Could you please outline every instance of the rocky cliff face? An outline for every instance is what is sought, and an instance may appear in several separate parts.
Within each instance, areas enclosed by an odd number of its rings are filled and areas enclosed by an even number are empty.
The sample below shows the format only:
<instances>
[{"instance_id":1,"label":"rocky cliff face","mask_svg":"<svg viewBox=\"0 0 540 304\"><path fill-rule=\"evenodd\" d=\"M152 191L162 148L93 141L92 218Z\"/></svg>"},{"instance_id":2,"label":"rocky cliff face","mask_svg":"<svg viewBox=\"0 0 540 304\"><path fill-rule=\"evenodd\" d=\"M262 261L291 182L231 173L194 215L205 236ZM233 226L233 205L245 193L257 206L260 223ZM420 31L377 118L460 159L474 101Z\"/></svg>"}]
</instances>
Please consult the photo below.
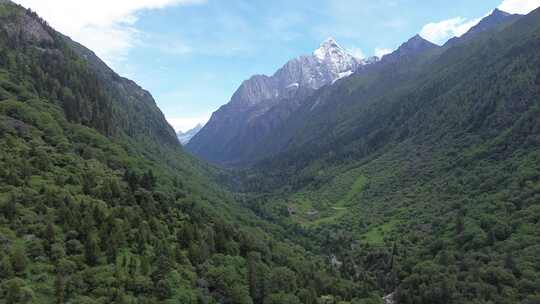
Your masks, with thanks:
<instances>
[{"instance_id":1,"label":"rocky cliff face","mask_svg":"<svg viewBox=\"0 0 540 304\"><path fill-rule=\"evenodd\" d=\"M361 59L355 58L343 49L333 38L329 38L321 44L320 48L316 50L312 55L299 57L288 62L272 76L257 75L244 82L232 97L231 104L251 107L258 105L262 102L274 101L285 98L293 97L295 92L301 88L315 90L321 87L351 74L359 68L369 62Z\"/></svg>"},{"instance_id":2,"label":"rocky cliff face","mask_svg":"<svg viewBox=\"0 0 540 304\"><path fill-rule=\"evenodd\" d=\"M329 37L312 55L299 57L288 62L272 76L256 75L245 81L234 94L229 103L223 106L213 114L209 122L187 145L187 149L196 155L209 161L224 164L235 164L244 162L251 148L255 145L264 144L260 142L263 138L281 125L294 111L303 100L322 87L333 83L342 78L349 76L358 70L375 62L374 58L363 60L352 56L333 39Z\"/></svg>"}]
</instances>

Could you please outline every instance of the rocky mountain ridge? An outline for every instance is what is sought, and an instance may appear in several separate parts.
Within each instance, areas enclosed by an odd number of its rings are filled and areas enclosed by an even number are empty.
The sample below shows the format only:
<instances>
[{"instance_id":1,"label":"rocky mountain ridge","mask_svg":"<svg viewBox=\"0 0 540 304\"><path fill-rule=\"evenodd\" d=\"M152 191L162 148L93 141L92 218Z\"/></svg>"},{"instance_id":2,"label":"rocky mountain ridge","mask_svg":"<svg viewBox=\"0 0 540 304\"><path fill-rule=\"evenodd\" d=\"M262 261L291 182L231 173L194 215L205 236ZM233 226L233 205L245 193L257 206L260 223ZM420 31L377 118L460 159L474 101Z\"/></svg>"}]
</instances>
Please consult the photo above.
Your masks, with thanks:
<instances>
[{"instance_id":1,"label":"rocky mountain ridge","mask_svg":"<svg viewBox=\"0 0 540 304\"><path fill-rule=\"evenodd\" d=\"M468 32L463 35L459 37L455 37L449 40L444 46L453 46L461 42L467 41L476 35L486 31L501 24L506 23L510 23L522 17L522 15L516 14L512 14L502 11L498 9L494 9L492 13L484 18L477 24L471 28Z\"/></svg>"},{"instance_id":2,"label":"rocky mountain ridge","mask_svg":"<svg viewBox=\"0 0 540 304\"><path fill-rule=\"evenodd\" d=\"M244 82L232 97L230 102L215 112L209 122L186 146L189 151L199 157L212 162L229 166L246 165L268 155L275 154L289 145L288 141L291 131L286 126L295 125L301 129L302 122L288 122L286 121L301 119L301 115L293 114L307 101L314 107L321 106L319 102L310 103L307 99L326 100L318 95L324 95L324 88L338 86L337 81L355 74L376 73L390 66L395 70L405 66L409 69L414 69L415 65L406 64L425 54L438 53L473 38L483 32L503 24L507 24L521 16L506 13L495 9L492 14L486 17L462 36L452 39L442 47L416 35L404 43L395 51L380 58L359 59L352 56L332 38L326 39L312 55L299 57L288 62L272 76L257 75ZM426 61L432 55L426 55Z\"/></svg>"},{"instance_id":3,"label":"rocky mountain ridge","mask_svg":"<svg viewBox=\"0 0 540 304\"><path fill-rule=\"evenodd\" d=\"M356 58L339 45L334 38L328 38L310 55L298 57L288 62L272 76L256 75L245 81L234 94L229 103L223 106L213 114L211 119L206 125L187 145L187 149L196 155L213 162L224 163L235 162L236 159L241 158L243 143L256 141L262 138L274 130L296 109L301 101L308 97L323 86L333 84L338 80L351 75L357 71L378 61L376 58L362 59Z\"/></svg>"}]
</instances>

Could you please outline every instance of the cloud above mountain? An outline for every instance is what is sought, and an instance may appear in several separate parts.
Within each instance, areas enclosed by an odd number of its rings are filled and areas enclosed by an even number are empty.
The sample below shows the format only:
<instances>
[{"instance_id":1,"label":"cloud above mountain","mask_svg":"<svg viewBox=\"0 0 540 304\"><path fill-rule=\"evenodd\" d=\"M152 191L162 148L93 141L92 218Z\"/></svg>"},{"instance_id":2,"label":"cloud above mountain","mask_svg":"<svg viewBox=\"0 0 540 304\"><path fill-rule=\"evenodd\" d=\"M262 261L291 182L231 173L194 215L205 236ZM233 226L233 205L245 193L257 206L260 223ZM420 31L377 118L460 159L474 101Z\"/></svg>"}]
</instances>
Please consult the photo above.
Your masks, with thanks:
<instances>
[{"instance_id":1,"label":"cloud above mountain","mask_svg":"<svg viewBox=\"0 0 540 304\"><path fill-rule=\"evenodd\" d=\"M426 24L422 29L420 34L426 39L434 43L442 44L448 40L449 38L461 36L478 23L483 17L479 18L469 19L462 17L456 17L440 21ZM526 14L539 7L540 7L540 0L505 0L497 7L501 10L513 14Z\"/></svg>"},{"instance_id":2,"label":"cloud above mountain","mask_svg":"<svg viewBox=\"0 0 540 304\"><path fill-rule=\"evenodd\" d=\"M354 57L359 59L363 59L367 57L366 56L362 49L361 49L357 47L350 47L352 48L347 48L347 52L349 53Z\"/></svg>"},{"instance_id":3,"label":"cloud above mountain","mask_svg":"<svg viewBox=\"0 0 540 304\"><path fill-rule=\"evenodd\" d=\"M135 25L141 12L148 10L160 9L177 5L191 5L203 3L207 0L94 0L90 1L84 0L15 0L15 2L35 11L55 28L95 51L103 59L114 66L124 59L130 49L136 45L139 33Z\"/></svg>"},{"instance_id":4,"label":"cloud above mountain","mask_svg":"<svg viewBox=\"0 0 540 304\"><path fill-rule=\"evenodd\" d=\"M393 51L392 49L386 48L377 47L374 52L375 56L381 58L385 55L392 53Z\"/></svg>"},{"instance_id":5,"label":"cloud above mountain","mask_svg":"<svg viewBox=\"0 0 540 304\"><path fill-rule=\"evenodd\" d=\"M422 29L420 33L422 37L434 43L442 44L452 37L458 37L464 34L481 20L481 18L471 20L461 17L458 17L450 19L426 24Z\"/></svg>"},{"instance_id":6,"label":"cloud above mountain","mask_svg":"<svg viewBox=\"0 0 540 304\"><path fill-rule=\"evenodd\" d=\"M530 12L539 7L540 7L540 0L504 0L500 6L498 8L506 12L517 14L526 14Z\"/></svg>"}]
</instances>

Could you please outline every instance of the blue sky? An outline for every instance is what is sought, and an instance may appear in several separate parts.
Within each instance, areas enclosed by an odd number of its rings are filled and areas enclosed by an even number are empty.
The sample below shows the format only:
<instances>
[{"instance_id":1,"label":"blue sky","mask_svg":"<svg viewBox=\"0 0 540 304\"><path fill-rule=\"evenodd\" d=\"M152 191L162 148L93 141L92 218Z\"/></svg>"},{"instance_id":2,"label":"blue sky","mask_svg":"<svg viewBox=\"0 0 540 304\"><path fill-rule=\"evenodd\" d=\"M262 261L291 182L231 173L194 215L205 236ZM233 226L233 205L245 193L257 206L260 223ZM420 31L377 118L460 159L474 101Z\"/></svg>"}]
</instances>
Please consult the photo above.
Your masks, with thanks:
<instances>
[{"instance_id":1,"label":"blue sky","mask_svg":"<svg viewBox=\"0 0 540 304\"><path fill-rule=\"evenodd\" d=\"M271 74L291 58L310 53L327 37L332 36L343 46L359 56L370 56L396 48L403 42L418 33L435 42L442 43L451 36L460 34L497 6L508 11L525 13L540 5L540 0L455 0L451 1L415 0L272 0L19 0L15 1L35 10L57 29L91 48L120 74L136 81L152 93L161 109L175 128L185 130L204 120L221 105L226 103L242 81L254 74Z\"/></svg>"}]
</instances>

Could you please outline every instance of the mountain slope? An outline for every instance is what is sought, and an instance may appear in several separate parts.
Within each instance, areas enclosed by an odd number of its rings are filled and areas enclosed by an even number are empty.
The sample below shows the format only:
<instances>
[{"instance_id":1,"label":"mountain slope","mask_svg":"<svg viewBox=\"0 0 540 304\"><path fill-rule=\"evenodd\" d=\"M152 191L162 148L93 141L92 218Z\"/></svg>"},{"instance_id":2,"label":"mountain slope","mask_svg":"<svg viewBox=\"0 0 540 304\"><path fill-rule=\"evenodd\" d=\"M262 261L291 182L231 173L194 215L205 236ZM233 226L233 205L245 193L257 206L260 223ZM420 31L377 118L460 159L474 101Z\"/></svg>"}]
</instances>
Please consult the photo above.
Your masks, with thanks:
<instances>
[{"instance_id":1,"label":"mountain slope","mask_svg":"<svg viewBox=\"0 0 540 304\"><path fill-rule=\"evenodd\" d=\"M78 43L65 36L65 40L78 56L86 61L90 70L96 74L100 85L110 93L111 97L120 109L119 113L119 117L115 117L119 128L128 135L132 137L140 137L156 139L161 144L165 144L175 146L177 142L174 130L170 126L161 112L150 93L143 89L131 80L121 77L112 70L91 51Z\"/></svg>"},{"instance_id":2,"label":"mountain slope","mask_svg":"<svg viewBox=\"0 0 540 304\"><path fill-rule=\"evenodd\" d=\"M305 98L309 96L316 90L347 76L373 62L356 59L339 46L335 40L331 38L323 42L312 56L303 56L290 61L272 76L257 75L244 82L232 97L230 102L215 112L210 120L200 132L187 144L187 149L197 156L213 162L229 165L250 162L256 156L249 152L254 148L265 144L261 140L281 125L300 104Z\"/></svg>"},{"instance_id":3,"label":"mountain slope","mask_svg":"<svg viewBox=\"0 0 540 304\"><path fill-rule=\"evenodd\" d=\"M43 78L42 71L49 68L61 86L67 83L71 75L65 73L67 63L75 65L79 72L88 74L84 83L73 84L69 91L61 92L58 86L50 88L40 87L35 88L46 97L56 97L62 101L71 105L66 114L70 120L94 127L109 135L119 135L123 133L133 137L155 140L158 144L177 145L175 133L169 125L150 94L128 79L122 78L104 64L93 52L41 23L35 14L22 15L22 13L10 12L18 15L19 20L13 19L2 24L2 28L11 47L17 47L25 41L29 41L40 46L26 51L30 53L35 53L34 57L42 58L32 68L39 69L36 76ZM99 100L102 104L98 107L90 108L90 100ZM87 61L89 71L83 71L80 61ZM95 86L100 86L101 90L93 90ZM5 6L9 6L11 2L7 1ZM35 79L37 83L44 79ZM10 16L4 15L4 20ZM16 35L21 37L11 39ZM47 67L43 65L52 65Z\"/></svg>"},{"instance_id":4,"label":"mountain slope","mask_svg":"<svg viewBox=\"0 0 540 304\"><path fill-rule=\"evenodd\" d=\"M512 24L519 16L504 14L504 21L497 17L501 12L496 11L479 23L484 30L473 28L463 36L461 42L439 47L425 40L417 35L409 40L392 53L383 57L381 61L374 64L339 83L322 89L309 98L296 111L290 120L284 122L281 127L271 134L263 139L270 148L256 150L258 154L270 157L287 150L294 150L298 147L305 147L309 142L315 146L310 148L311 152L305 155L319 155L321 147L325 143L321 138L331 138L339 142L330 143L325 147L326 151L333 149L343 149L343 142L366 132L364 125L371 123L370 129L378 125L374 119L381 120L370 112L361 118L357 117L358 113L376 110L389 110L376 102L389 99L399 102L400 94L417 88L422 80L429 80L432 75L431 69L435 61L452 55L456 49L460 49L459 44L464 43L472 39L481 40L490 25L492 31L501 31L507 26ZM455 56L451 58L457 62L461 61L459 57ZM497 22L493 21L494 15Z\"/></svg>"},{"instance_id":5,"label":"mountain slope","mask_svg":"<svg viewBox=\"0 0 540 304\"><path fill-rule=\"evenodd\" d=\"M439 47L417 35L406 42L394 52L383 57L380 61L375 57L365 61L358 61L348 54L332 39L328 39L314 52L313 56L296 59L288 63L271 78L264 76L256 76L242 86L233 97L230 103L219 109L204 129L193 140L187 147L190 152L204 159L225 165L244 166L251 164L265 157L273 155L283 147L283 142L290 134L286 126L287 121L291 120L301 124L298 120L295 113L307 100L312 98L314 93L325 86L333 86L337 80L350 76L354 73L369 73L387 65L394 65L411 60L422 54ZM266 86L266 83L275 83L277 78L282 89L276 89L274 93L261 97L257 94L247 94L249 90ZM262 90L267 93L272 90Z\"/></svg>"},{"instance_id":6,"label":"mountain slope","mask_svg":"<svg viewBox=\"0 0 540 304\"><path fill-rule=\"evenodd\" d=\"M279 227L260 220L249 211L240 207L230 194L210 183L206 175L210 169L198 163L183 152L174 134L149 94L132 82L119 77L90 52L57 33L35 14L7 1L0 1L0 303L244 303L314 303L323 296L349 300L356 298L381 298L375 287L342 279L331 273L331 266L321 258L290 242Z\"/></svg>"},{"instance_id":7,"label":"mountain slope","mask_svg":"<svg viewBox=\"0 0 540 304\"><path fill-rule=\"evenodd\" d=\"M433 49L414 59L352 76L318 92L295 112L295 121L287 122L284 127L292 133L281 152L245 172L245 191L268 194L254 197L250 206L260 215L281 222L290 232L305 236L305 240L343 263L340 270L346 278L362 277L366 268L376 275L379 286L394 295L398 303L535 303L540 297L539 239L540 129L538 117L540 106L540 10L482 32L459 44ZM294 210L283 216L279 210Z\"/></svg>"},{"instance_id":8,"label":"mountain slope","mask_svg":"<svg viewBox=\"0 0 540 304\"><path fill-rule=\"evenodd\" d=\"M455 37L449 40L445 45L448 46L453 46L457 44L468 40L481 33L489 30L502 24L509 24L521 17L521 15L515 14L511 14L502 11L496 8L490 15L482 19L478 24L473 27L466 33L460 37Z\"/></svg>"},{"instance_id":9,"label":"mountain slope","mask_svg":"<svg viewBox=\"0 0 540 304\"><path fill-rule=\"evenodd\" d=\"M309 97L303 100L301 104L290 117L271 133L259 140L265 145L257 145L250 151L252 155L257 155L254 159L259 161L275 156L292 147L301 146L308 140L315 141L331 128L338 127L344 123L343 118L337 115L343 114L348 115L354 113L349 107L346 95L351 92L350 80L361 77L361 88L362 99L368 99L382 95L391 88L401 85L405 82L412 80L421 68L430 62L433 55L441 51L441 48L416 35L400 46L397 50L390 54L358 71L348 78L329 86L321 88Z\"/></svg>"},{"instance_id":10,"label":"mountain slope","mask_svg":"<svg viewBox=\"0 0 540 304\"><path fill-rule=\"evenodd\" d=\"M291 61L273 77L257 76L242 85L229 104L217 111L210 123L187 148L198 157L227 166L246 166L264 158L275 154L287 147L292 132L289 123L302 125L302 120L295 113L307 99L312 99L314 93L325 85L333 85L336 80L343 76L350 76L350 72L376 74L382 69L389 69L385 66L392 65L396 67L403 66L403 62L414 60L418 55L436 50L438 46L416 35L393 52L385 56L379 61L372 59L350 65L351 57L332 39L325 41L312 57L304 57ZM451 39L444 47L450 47L466 41L492 28L511 23L521 16L509 14L497 9L468 31L465 35ZM331 73L316 71L313 61L323 61ZM303 70L300 82L286 75L296 75L300 73L291 71ZM287 80L280 82L280 89L274 88L275 78ZM310 89L298 92L299 84ZM408 71L397 71L404 76ZM263 94L255 93L262 88ZM244 102L233 102L238 99ZM299 60L303 60L301 64L297 64ZM316 75L314 79L309 75ZM306 80L314 82L308 84Z\"/></svg>"},{"instance_id":11,"label":"mountain slope","mask_svg":"<svg viewBox=\"0 0 540 304\"><path fill-rule=\"evenodd\" d=\"M381 64L393 64L410 59L434 49L438 48L438 46L426 40L419 35L416 35L403 44L395 51L391 53L384 56L381 61Z\"/></svg>"}]
</instances>

